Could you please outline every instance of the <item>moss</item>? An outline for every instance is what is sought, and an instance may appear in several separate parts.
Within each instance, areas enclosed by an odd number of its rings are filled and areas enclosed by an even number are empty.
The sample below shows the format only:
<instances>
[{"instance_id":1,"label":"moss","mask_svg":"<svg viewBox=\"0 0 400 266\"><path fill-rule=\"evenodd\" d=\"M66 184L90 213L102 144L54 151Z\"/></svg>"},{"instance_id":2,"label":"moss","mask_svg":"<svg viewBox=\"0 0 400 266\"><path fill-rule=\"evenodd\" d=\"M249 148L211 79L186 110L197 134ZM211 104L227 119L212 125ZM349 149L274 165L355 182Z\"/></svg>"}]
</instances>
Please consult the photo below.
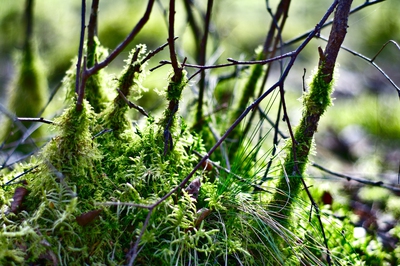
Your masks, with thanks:
<instances>
[{"instance_id":1,"label":"moss","mask_svg":"<svg viewBox=\"0 0 400 266\"><path fill-rule=\"evenodd\" d=\"M116 136L120 135L127 129L131 128L131 123L127 116L128 105L125 99L132 97L136 100L140 99L142 97L142 93L148 90L141 85L146 73L145 66L146 68L147 63L142 64L141 61L146 53L146 45L139 45L131 51L128 60L126 60L127 65L122 72L115 86L120 92L114 99L112 104L107 108L104 111L100 116L99 122L103 128L111 129Z\"/></svg>"}]
</instances>

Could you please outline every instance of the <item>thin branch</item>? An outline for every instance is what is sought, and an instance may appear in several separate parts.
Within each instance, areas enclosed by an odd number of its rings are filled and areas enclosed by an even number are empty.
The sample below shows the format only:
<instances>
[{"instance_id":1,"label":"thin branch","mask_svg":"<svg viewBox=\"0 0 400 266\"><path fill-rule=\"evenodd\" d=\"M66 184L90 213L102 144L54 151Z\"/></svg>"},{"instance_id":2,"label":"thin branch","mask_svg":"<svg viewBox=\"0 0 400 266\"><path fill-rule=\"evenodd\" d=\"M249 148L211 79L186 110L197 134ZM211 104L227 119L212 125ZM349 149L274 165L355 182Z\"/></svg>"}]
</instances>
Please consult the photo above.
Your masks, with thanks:
<instances>
[{"instance_id":1,"label":"thin branch","mask_svg":"<svg viewBox=\"0 0 400 266\"><path fill-rule=\"evenodd\" d=\"M216 163L211 160L207 160L206 162L209 163L213 164L212 165L220 170L221 170L228 174L233 176L238 179L238 180L247 184L251 186L257 191L261 191L269 193L271 192L267 190L261 186L250 182L244 178L232 172L228 169ZM193 150L193 153L200 158L201 158L204 156L195 150Z\"/></svg>"},{"instance_id":2,"label":"thin branch","mask_svg":"<svg viewBox=\"0 0 400 266\"><path fill-rule=\"evenodd\" d=\"M133 247L129 252L126 257L130 257L129 260L128 266L132 266L138 254L138 247L141 239L143 235L146 230L150 220L151 215L153 211L153 208L151 208L150 210L149 208L149 213L148 213L144 222L141 230Z\"/></svg>"},{"instance_id":3,"label":"thin branch","mask_svg":"<svg viewBox=\"0 0 400 266\"><path fill-rule=\"evenodd\" d=\"M174 33L175 13L175 0L170 0L169 5L169 16L168 39L170 55L171 63L174 70L174 73L178 73L180 68L178 64L177 58L175 50L175 45L174 40L175 38Z\"/></svg>"},{"instance_id":4,"label":"thin branch","mask_svg":"<svg viewBox=\"0 0 400 266\"><path fill-rule=\"evenodd\" d=\"M77 70L76 71L76 75L75 94L79 94L80 85L81 79L81 65L83 53L84 40L85 32L85 22L86 4L86 0L82 0L81 3L82 7L81 8L81 22L80 39L78 51L78 58L76 66Z\"/></svg>"},{"instance_id":5,"label":"thin branch","mask_svg":"<svg viewBox=\"0 0 400 266\"><path fill-rule=\"evenodd\" d=\"M108 65L121 53L136 36L148 21L152 10L153 5L155 0L149 0L147 5L146 10L143 16L135 26L128 36L101 62L96 64L92 67L88 69L86 68L86 64L84 64L84 69L79 80L77 69L77 79L76 90L78 93L78 97L76 106L77 110L81 110L82 108L84 94L84 90L86 82L89 77ZM78 58L78 63L80 63L76 66L80 68L81 61L82 56L80 55ZM84 30L83 26L80 30ZM82 0L83 3L86 0ZM81 36L85 33L81 33ZM83 37L82 40L83 43Z\"/></svg>"},{"instance_id":6,"label":"thin branch","mask_svg":"<svg viewBox=\"0 0 400 266\"><path fill-rule=\"evenodd\" d=\"M155 55L161 51L167 46L169 45L169 42L167 42L157 48L153 51L150 51L146 56L146 57L141 60L140 64L143 64L150 59ZM176 37L175 36L174 41L178 39L178 37Z\"/></svg>"},{"instance_id":7,"label":"thin branch","mask_svg":"<svg viewBox=\"0 0 400 266\"><path fill-rule=\"evenodd\" d=\"M146 10L143 16L135 26L128 36L109 54L107 58L106 58L101 62L95 65L91 68L87 70L87 75L91 75L110 64L128 45L136 36L144 26L147 22L149 19L152 9L155 0L149 0L147 5Z\"/></svg>"},{"instance_id":8,"label":"thin branch","mask_svg":"<svg viewBox=\"0 0 400 266\"><path fill-rule=\"evenodd\" d=\"M29 169L24 171L24 172L16 176L7 182L3 185L1 186L12 185L12 182L27 174L37 168L40 165L36 165Z\"/></svg>"},{"instance_id":9,"label":"thin branch","mask_svg":"<svg viewBox=\"0 0 400 266\"><path fill-rule=\"evenodd\" d=\"M229 58L226 60L232 63L221 64L219 65L204 65L190 64L186 63L184 67L193 68L198 68L199 70L196 74L200 73L202 70L209 69L223 68L231 66L244 65L253 65L258 64L262 65L286 58L292 57L295 55L296 51L292 51L288 53L263 60L245 61L236 60L231 58ZM152 71L164 65L168 64L172 64L170 61L166 60L160 60L160 65L149 70ZM191 75L190 79L194 77L196 75Z\"/></svg>"},{"instance_id":10,"label":"thin branch","mask_svg":"<svg viewBox=\"0 0 400 266\"><path fill-rule=\"evenodd\" d=\"M0 105L0 111L13 121L15 121L18 128L22 133L23 131L23 135L22 137L18 139L17 143L13 149L8 154L0 168L1 170L6 165L8 161L14 153L21 143L22 143L27 139L29 140L32 145L36 148L37 148L36 144L30 136L33 132L35 130L29 130L24 126L22 122L18 121L15 115L11 113L8 109L1 104Z\"/></svg>"},{"instance_id":11,"label":"thin branch","mask_svg":"<svg viewBox=\"0 0 400 266\"><path fill-rule=\"evenodd\" d=\"M400 49L399 45L395 42L390 40L386 43L383 46L375 56L371 59L342 45L341 48L342 49L350 53L355 56L359 57L364 60L368 62L376 68L391 84L396 90L398 94L398 95L400 99L400 87L396 85L396 83L387 75L383 69L377 65L374 61L379 54L388 43L394 43L399 50L400 50ZM321 39L327 41L327 40L325 37L321 36L318 37Z\"/></svg>"},{"instance_id":12,"label":"thin branch","mask_svg":"<svg viewBox=\"0 0 400 266\"><path fill-rule=\"evenodd\" d=\"M371 60L372 61L370 62L375 61L376 57L380 54L385 47L390 43L394 44L399 51L400 49L400 45L395 42L394 40L390 40L386 42L380 49L377 53Z\"/></svg>"},{"instance_id":13,"label":"thin branch","mask_svg":"<svg viewBox=\"0 0 400 266\"><path fill-rule=\"evenodd\" d=\"M387 184L381 181L373 181L361 178L354 177L332 171L316 163L311 163L311 167L312 166L322 171L332 175L338 177L345 179L348 181L354 181L363 184L385 188L394 192L400 192L400 187L395 184Z\"/></svg>"},{"instance_id":14,"label":"thin branch","mask_svg":"<svg viewBox=\"0 0 400 266\"><path fill-rule=\"evenodd\" d=\"M112 132L114 130L110 129L107 128L102 130L101 131L93 136L92 139L93 140L98 137L106 133Z\"/></svg>"},{"instance_id":15,"label":"thin branch","mask_svg":"<svg viewBox=\"0 0 400 266\"><path fill-rule=\"evenodd\" d=\"M376 0L374 1L366 0L364 3L356 7L350 11L350 14L356 13L356 12L361 10L368 6L370 6L384 1L386 0ZM307 37L313 30L310 30L305 33L286 42L282 45L283 47L286 46L292 45L292 44L297 42ZM333 23L333 19L324 24L321 28L321 29L325 28Z\"/></svg>"},{"instance_id":16,"label":"thin branch","mask_svg":"<svg viewBox=\"0 0 400 266\"><path fill-rule=\"evenodd\" d=\"M43 117L37 118L20 117L15 118L19 121L22 121L37 122L49 124L54 124L54 122L50 120L44 119Z\"/></svg>"},{"instance_id":17,"label":"thin branch","mask_svg":"<svg viewBox=\"0 0 400 266\"><path fill-rule=\"evenodd\" d=\"M95 57L95 43L94 39L97 34L97 17L99 2L99 0L93 0L92 3L90 17L88 27L87 47L88 59L88 67L92 67L95 63L96 58Z\"/></svg>"},{"instance_id":18,"label":"thin branch","mask_svg":"<svg viewBox=\"0 0 400 266\"><path fill-rule=\"evenodd\" d=\"M277 45L283 43L282 35L282 31L287 19L291 0L281 0L277 8L276 14L274 15L269 5L269 1L266 1L267 6L267 10L272 19L272 23L263 47L264 58L269 58L274 56L279 48L282 55L283 53L283 48ZM257 97L259 97L265 89L272 65L272 63L266 67L264 74ZM251 127L252 122L255 117L255 112L251 114L243 131L242 134L244 136L248 133ZM279 59L280 70L281 74L283 70L283 61ZM279 123L275 125L279 128ZM278 116L281 116L279 110ZM276 37L275 35L275 31L277 31ZM276 145L275 141L272 145ZM278 117L277 121L281 119ZM279 25L279 20L281 20Z\"/></svg>"},{"instance_id":19,"label":"thin branch","mask_svg":"<svg viewBox=\"0 0 400 266\"><path fill-rule=\"evenodd\" d=\"M122 98L130 108L133 108L137 110L142 114L147 117L149 117L149 116L146 111L142 107L135 104L128 100L124 94L123 95L122 91L117 88L118 94L119 92L120 97L122 97Z\"/></svg>"},{"instance_id":20,"label":"thin branch","mask_svg":"<svg viewBox=\"0 0 400 266\"><path fill-rule=\"evenodd\" d=\"M200 45L199 55L199 59L198 61L200 65L205 65L206 59L207 43L208 39L211 16L213 5L214 0L208 0L207 5L207 10L206 15L204 21L204 30L202 39ZM205 71L201 71L201 76L199 82L199 89L197 107L196 119L196 123L198 123L202 124L200 121L202 120L203 114L203 103L205 87Z\"/></svg>"},{"instance_id":21,"label":"thin branch","mask_svg":"<svg viewBox=\"0 0 400 266\"><path fill-rule=\"evenodd\" d=\"M274 128L273 147L271 153L271 158L274 158L276 154L277 150L278 140L278 133L282 138L287 139L288 137L279 130L279 124L281 116L282 106L282 102L280 102L278 107L278 111L275 123L264 113L260 106L257 107L259 112L263 118L264 117ZM270 159L267 164L263 177L260 183L264 182L267 180L269 171L270 171L272 164L272 159Z\"/></svg>"}]
</instances>

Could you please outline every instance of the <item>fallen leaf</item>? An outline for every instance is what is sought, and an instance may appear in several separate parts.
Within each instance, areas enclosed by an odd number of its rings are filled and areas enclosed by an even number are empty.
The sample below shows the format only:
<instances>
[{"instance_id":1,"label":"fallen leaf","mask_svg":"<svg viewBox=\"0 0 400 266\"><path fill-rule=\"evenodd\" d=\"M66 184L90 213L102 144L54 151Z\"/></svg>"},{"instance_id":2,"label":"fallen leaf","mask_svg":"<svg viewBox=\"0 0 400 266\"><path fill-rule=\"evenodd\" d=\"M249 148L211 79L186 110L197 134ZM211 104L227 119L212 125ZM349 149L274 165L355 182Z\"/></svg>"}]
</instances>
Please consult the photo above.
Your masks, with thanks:
<instances>
[{"instance_id":1,"label":"fallen leaf","mask_svg":"<svg viewBox=\"0 0 400 266\"><path fill-rule=\"evenodd\" d=\"M16 214L19 210L19 209L22 204L24 198L28 192L28 191L26 188L22 187L17 187L15 190L13 197L13 201L11 203L11 212L15 213Z\"/></svg>"},{"instance_id":2,"label":"fallen leaf","mask_svg":"<svg viewBox=\"0 0 400 266\"><path fill-rule=\"evenodd\" d=\"M77 217L76 218L77 223L81 226L85 226L92 222L93 221L97 218L98 218L102 210L100 209L96 210L95 210L84 213Z\"/></svg>"}]
</instances>

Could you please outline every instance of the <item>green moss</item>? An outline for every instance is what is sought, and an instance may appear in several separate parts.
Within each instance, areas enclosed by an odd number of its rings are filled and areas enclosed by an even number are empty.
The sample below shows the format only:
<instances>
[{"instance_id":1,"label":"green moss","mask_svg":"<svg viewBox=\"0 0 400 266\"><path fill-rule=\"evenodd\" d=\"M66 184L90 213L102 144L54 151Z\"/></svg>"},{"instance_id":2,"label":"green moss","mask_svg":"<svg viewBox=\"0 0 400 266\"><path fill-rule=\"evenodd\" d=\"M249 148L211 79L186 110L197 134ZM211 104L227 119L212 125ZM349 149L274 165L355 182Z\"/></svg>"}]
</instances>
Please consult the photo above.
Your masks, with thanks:
<instances>
[{"instance_id":1,"label":"green moss","mask_svg":"<svg viewBox=\"0 0 400 266\"><path fill-rule=\"evenodd\" d=\"M187 78L187 72L183 70L182 69L182 74L179 81L173 81L171 77L171 79L167 88L167 92L166 96L167 100L172 101L178 101L182 98L181 97L183 89L186 87L188 81Z\"/></svg>"},{"instance_id":2,"label":"green moss","mask_svg":"<svg viewBox=\"0 0 400 266\"><path fill-rule=\"evenodd\" d=\"M147 63L142 64L141 61L144 57L146 53L146 45L139 45L134 49L132 50L126 63L127 63L117 82L116 87L126 98L132 97L136 100L141 99L143 91L144 92L148 90L141 85L146 73L145 66L146 68ZM127 129L131 128L131 123L127 116L127 112L129 108L125 99L119 94L114 99L113 103L100 115L99 123L103 126L100 130L105 128L113 130L113 133L117 136L121 134Z\"/></svg>"}]
</instances>

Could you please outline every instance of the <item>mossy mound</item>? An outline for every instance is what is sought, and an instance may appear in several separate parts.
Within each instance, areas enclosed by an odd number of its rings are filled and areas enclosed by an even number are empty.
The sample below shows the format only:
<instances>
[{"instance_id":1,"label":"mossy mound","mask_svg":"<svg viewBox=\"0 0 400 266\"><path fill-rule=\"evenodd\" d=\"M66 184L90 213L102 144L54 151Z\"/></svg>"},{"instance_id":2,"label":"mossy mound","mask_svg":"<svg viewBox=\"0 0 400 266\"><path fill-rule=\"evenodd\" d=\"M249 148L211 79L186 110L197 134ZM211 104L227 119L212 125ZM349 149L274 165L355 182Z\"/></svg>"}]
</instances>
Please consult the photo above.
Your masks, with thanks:
<instances>
[{"instance_id":1,"label":"mossy mound","mask_svg":"<svg viewBox=\"0 0 400 266\"><path fill-rule=\"evenodd\" d=\"M5 190L0 190L1 217L0 246L0 264L91 265L121 265L134 262L138 265L260 265L297 264L300 260L321 264L326 253L321 246L322 241L318 227L309 223L305 205L301 207L302 213L292 218L301 228L286 228L276 221L281 213L268 209L272 193L266 186L256 191L255 186L261 179L256 168L266 167L263 160L258 161L256 154L259 148L238 147L239 155L232 168L240 170L212 169L208 163L201 169L192 173L199 160L196 154L205 154L203 138L189 132L184 122L177 115L180 95L187 83L185 70L178 82L170 81L166 94L169 105L159 119L148 116L146 125L134 127L126 114L129 104L127 97L135 90L136 95L140 95L145 53L144 47L140 46L132 52L118 81L119 94L100 111L92 107L89 101L84 101L80 111L73 102L54 123L58 133L30 163L20 165L12 172L3 175L0 183ZM190 174L194 174L189 185L181 182ZM72 75L68 75L64 84L71 84ZM25 170L25 174L16 179L16 174ZM280 211L287 208L283 201ZM314 241L306 241L306 237Z\"/></svg>"},{"instance_id":2,"label":"mossy mound","mask_svg":"<svg viewBox=\"0 0 400 266\"><path fill-rule=\"evenodd\" d=\"M50 141L38 157L29 164L21 166L19 170L37 166L34 170L23 176L24 181L15 189L14 185L6 187L2 194L2 223L0 261L5 264L36 263L69 265L98 264L120 265L126 263L127 254L139 236L149 209L117 203L129 203L147 206L155 202L179 185L199 160L191 150L203 152L201 140L187 132L183 126L176 126L173 136L174 149L164 155L164 140L159 133L159 125L150 117L144 129L129 128L117 136L111 131L94 137L96 117L89 104L85 102L83 111L78 113L73 105L67 109L62 116L55 121L59 135ZM259 257L264 257L269 246L261 241L255 241L255 237L267 239L264 228L261 234L254 233L254 229L259 227L256 221L265 227L268 212L257 213L262 201L255 202L250 193L242 193L241 185L236 185L232 179L217 179L207 171L199 171L196 177L200 179L202 186L197 200L182 188L154 209L140 242L140 252L136 259L136 264L155 265L185 264L190 261L207 264L207 261L242 261L252 265ZM12 178L13 172L3 178L4 183ZM24 194L19 192L23 188ZM255 249L258 254L254 256Z\"/></svg>"}]
</instances>

